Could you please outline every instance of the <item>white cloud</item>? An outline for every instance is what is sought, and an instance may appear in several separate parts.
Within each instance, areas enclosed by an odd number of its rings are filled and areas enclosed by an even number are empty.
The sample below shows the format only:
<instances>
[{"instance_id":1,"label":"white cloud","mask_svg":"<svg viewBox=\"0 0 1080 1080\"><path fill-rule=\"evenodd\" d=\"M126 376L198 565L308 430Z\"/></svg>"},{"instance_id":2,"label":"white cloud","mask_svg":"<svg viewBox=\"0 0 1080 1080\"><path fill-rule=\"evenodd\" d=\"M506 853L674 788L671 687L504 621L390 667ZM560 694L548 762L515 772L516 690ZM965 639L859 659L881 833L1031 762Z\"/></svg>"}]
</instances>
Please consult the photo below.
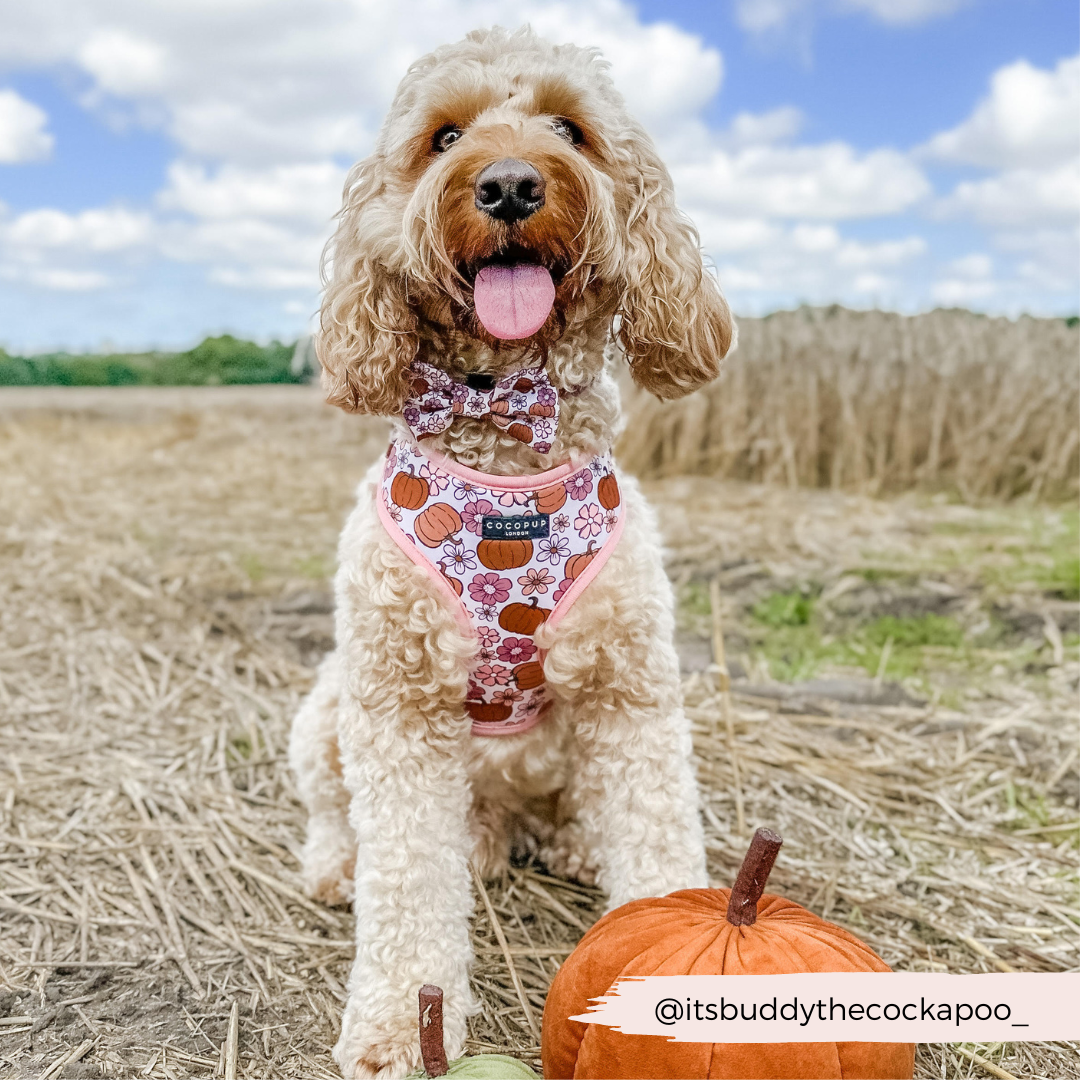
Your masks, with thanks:
<instances>
[{"instance_id":1,"label":"white cloud","mask_svg":"<svg viewBox=\"0 0 1080 1080\"><path fill-rule=\"evenodd\" d=\"M44 130L49 119L44 111L11 89L0 90L0 164L13 164L43 159L49 156L54 143L53 136Z\"/></svg>"},{"instance_id":2,"label":"white cloud","mask_svg":"<svg viewBox=\"0 0 1080 1080\"><path fill-rule=\"evenodd\" d=\"M103 29L93 33L77 53L78 62L95 80L100 89L119 96L141 96L160 90L165 82L165 49L154 41L117 29Z\"/></svg>"},{"instance_id":3,"label":"white cloud","mask_svg":"<svg viewBox=\"0 0 1080 1080\"><path fill-rule=\"evenodd\" d=\"M883 149L860 155L845 143L836 142L807 146L753 146L734 153L717 150L707 160L683 165L673 163L672 170L680 197L691 212L701 208L729 214L737 212L766 217L842 219L890 214L909 208L930 193L930 187L919 168L897 151Z\"/></svg>"},{"instance_id":4,"label":"white cloud","mask_svg":"<svg viewBox=\"0 0 1080 1080\"><path fill-rule=\"evenodd\" d=\"M951 194L938 203L938 212L947 215L968 215L993 228L1037 227L1052 224L1069 225L1075 223L1080 212L1080 158L1061 166L1043 171L1017 169L976 181L965 181L959 184Z\"/></svg>"},{"instance_id":5,"label":"white cloud","mask_svg":"<svg viewBox=\"0 0 1080 1080\"><path fill-rule=\"evenodd\" d=\"M249 217L305 221L324 229L339 206L346 170L330 162L283 165L261 170L225 165L213 171L200 164L180 161L169 167L169 185L159 195L159 204L166 210L182 210L199 218L220 220Z\"/></svg>"},{"instance_id":6,"label":"white cloud","mask_svg":"<svg viewBox=\"0 0 1080 1080\"><path fill-rule=\"evenodd\" d=\"M1023 59L997 70L991 78L990 94L979 103L970 117L958 126L935 136L922 148L925 154L943 159L993 168L1030 169L1057 165L1080 153L1080 55L1060 61L1052 72L1036 68Z\"/></svg>"},{"instance_id":7,"label":"white cloud","mask_svg":"<svg viewBox=\"0 0 1080 1080\"><path fill-rule=\"evenodd\" d=\"M151 220L148 214L132 212L122 208L90 209L74 215L54 209L45 208L26 212L6 223L0 223L0 240L8 249L26 252L51 250L69 252L112 252L144 244L150 239Z\"/></svg>"}]
</instances>

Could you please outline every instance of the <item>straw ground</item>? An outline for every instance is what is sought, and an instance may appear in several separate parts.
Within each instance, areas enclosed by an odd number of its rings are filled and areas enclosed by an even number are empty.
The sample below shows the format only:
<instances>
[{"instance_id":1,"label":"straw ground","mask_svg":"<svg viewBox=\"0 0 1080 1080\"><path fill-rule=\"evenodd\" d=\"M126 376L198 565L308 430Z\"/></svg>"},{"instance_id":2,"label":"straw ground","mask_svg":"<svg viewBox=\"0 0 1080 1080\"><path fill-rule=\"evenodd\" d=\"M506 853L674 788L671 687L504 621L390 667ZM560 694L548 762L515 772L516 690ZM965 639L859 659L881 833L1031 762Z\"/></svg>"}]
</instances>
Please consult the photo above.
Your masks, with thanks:
<instances>
[{"instance_id":1,"label":"straw ground","mask_svg":"<svg viewBox=\"0 0 1080 1080\"><path fill-rule=\"evenodd\" d=\"M331 1049L351 955L349 911L309 903L300 892L296 856L303 825L283 756L289 719L330 639L328 575L353 484L383 444L383 426L330 412L304 387L190 391L8 392L0 400L0 983L0 1076L332 1077ZM1080 961L1077 904L1077 605L1069 554L1075 547L1075 511L1023 505L978 509L913 495L890 501L828 491L786 490L693 477L649 482L666 528L680 601L680 643L695 734L713 881L729 885L753 827L766 824L786 836L770 885L864 938L898 969L1074 971ZM596 891L554 878L534 862L480 887L474 931L481 1012L472 1023L469 1049L508 1052L537 1063L537 1028L549 979L600 909ZM921 1046L918 1077L1080 1077L1077 1047L1065 1044ZM734 676L730 697L714 657L722 641Z\"/></svg>"}]
</instances>

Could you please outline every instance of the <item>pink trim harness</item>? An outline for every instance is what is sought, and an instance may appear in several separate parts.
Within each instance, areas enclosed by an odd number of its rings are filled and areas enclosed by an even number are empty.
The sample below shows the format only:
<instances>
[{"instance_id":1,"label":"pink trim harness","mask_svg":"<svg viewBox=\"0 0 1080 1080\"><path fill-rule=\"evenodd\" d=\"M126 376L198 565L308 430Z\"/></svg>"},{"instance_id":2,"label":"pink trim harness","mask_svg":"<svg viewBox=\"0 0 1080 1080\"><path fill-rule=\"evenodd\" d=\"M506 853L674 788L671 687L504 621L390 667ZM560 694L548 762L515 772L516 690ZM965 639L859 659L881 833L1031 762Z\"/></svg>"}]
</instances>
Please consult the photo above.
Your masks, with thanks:
<instances>
[{"instance_id":1,"label":"pink trim harness","mask_svg":"<svg viewBox=\"0 0 1080 1080\"><path fill-rule=\"evenodd\" d=\"M452 603L461 624L474 632L480 646L465 700L474 735L506 735L526 731L540 721L550 706L543 668L544 653L533 640L540 625L555 626L607 561L621 535L625 509L610 454L599 455L578 468L569 464L532 476L504 477L477 472L399 438L389 448L376 507L386 530L408 557L426 571Z\"/></svg>"}]
</instances>

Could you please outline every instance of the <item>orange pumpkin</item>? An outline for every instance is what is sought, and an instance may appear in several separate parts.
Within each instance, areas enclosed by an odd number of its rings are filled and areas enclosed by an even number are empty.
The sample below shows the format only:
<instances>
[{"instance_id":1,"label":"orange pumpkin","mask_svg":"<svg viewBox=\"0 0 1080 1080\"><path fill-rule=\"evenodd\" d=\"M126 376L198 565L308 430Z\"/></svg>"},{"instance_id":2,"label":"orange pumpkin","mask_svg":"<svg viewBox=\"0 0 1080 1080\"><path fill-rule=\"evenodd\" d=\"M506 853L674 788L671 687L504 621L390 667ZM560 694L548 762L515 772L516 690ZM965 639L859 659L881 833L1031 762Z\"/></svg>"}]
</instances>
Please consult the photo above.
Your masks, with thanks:
<instances>
[{"instance_id":1,"label":"orange pumpkin","mask_svg":"<svg viewBox=\"0 0 1080 1080\"><path fill-rule=\"evenodd\" d=\"M538 402L532 404L529 408L529 414L531 415L549 418L555 416L555 410L554 406L542 404Z\"/></svg>"},{"instance_id":2,"label":"orange pumpkin","mask_svg":"<svg viewBox=\"0 0 1080 1080\"><path fill-rule=\"evenodd\" d=\"M500 722L509 718L513 710L512 705L505 703L481 702L465 701L464 706L466 711L472 720L480 722Z\"/></svg>"},{"instance_id":3,"label":"orange pumpkin","mask_svg":"<svg viewBox=\"0 0 1080 1080\"><path fill-rule=\"evenodd\" d=\"M598 482L597 489L598 500L605 509L610 510L618 506L620 502L620 494L618 485L614 475L609 473Z\"/></svg>"},{"instance_id":4,"label":"orange pumpkin","mask_svg":"<svg viewBox=\"0 0 1080 1080\"><path fill-rule=\"evenodd\" d=\"M477 546L477 557L484 566L490 569L500 571L520 567L529 562L533 554L533 545L531 541L520 539L482 539Z\"/></svg>"},{"instance_id":5,"label":"orange pumpkin","mask_svg":"<svg viewBox=\"0 0 1080 1080\"><path fill-rule=\"evenodd\" d=\"M535 661L528 661L512 668L517 687L522 690L528 690L540 685L545 682L545 676L542 664Z\"/></svg>"},{"instance_id":6,"label":"orange pumpkin","mask_svg":"<svg viewBox=\"0 0 1080 1080\"><path fill-rule=\"evenodd\" d=\"M530 497L535 506L538 513L547 514L555 513L566 503L567 497L566 489L564 484L560 484L534 492Z\"/></svg>"},{"instance_id":7,"label":"orange pumpkin","mask_svg":"<svg viewBox=\"0 0 1080 1080\"><path fill-rule=\"evenodd\" d=\"M589 541L586 551L568 559L564 568L565 575L568 579L575 580L589 565L599 552L594 549L596 541Z\"/></svg>"},{"instance_id":8,"label":"orange pumpkin","mask_svg":"<svg viewBox=\"0 0 1080 1080\"><path fill-rule=\"evenodd\" d=\"M499 626L509 632L531 636L550 614L552 609L538 608L538 601L535 596L529 605L518 603L509 604L499 613Z\"/></svg>"},{"instance_id":9,"label":"orange pumpkin","mask_svg":"<svg viewBox=\"0 0 1080 1080\"><path fill-rule=\"evenodd\" d=\"M506 430L508 435L516 440L527 444L532 442L533 434L532 430L529 426L519 422L516 422L509 425Z\"/></svg>"},{"instance_id":10,"label":"orange pumpkin","mask_svg":"<svg viewBox=\"0 0 1080 1080\"><path fill-rule=\"evenodd\" d=\"M417 477L410 466L408 472L398 472L393 479L390 492L392 500L400 507L411 511L420 509L428 499L430 492L428 481L421 477Z\"/></svg>"},{"instance_id":11,"label":"orange pumpkin","mask_svg":"<svg viewBox=\"0 0 1080 1080\"><path fill-rule=\"evenodd\" d=\"M686 889L665 897L637 900L608 913L590 929L557 974L548 996L543 1019L542 1054L544 1078L713 1078L719 1080L787 1080L857 1077L867 1080L911 1080L915 1045L900 1043L776 1043L742 1044L671 1042L659 1035L629 1035L600 1024L584 1024L567 1018L587 1012L591 999L606 993L617 980L626 976L776 974L810 971L890 971L888 965L860 940L785 898L761 894L782 841L777 834L761 828L756 832L733 889Z\"/></svg>"},{"instance_id":12,"label":"orange pumpkin","mask_svg":"<svg viewBox=\"0 0 1080 1080\"><path fill-rule=\"evenodd\" d=\"M461 530L462 526L462 519L452 505L437 501L417 516L414 522L414 530L417 537L424 545L433 548Z\"/></svg>"}]
</instances>

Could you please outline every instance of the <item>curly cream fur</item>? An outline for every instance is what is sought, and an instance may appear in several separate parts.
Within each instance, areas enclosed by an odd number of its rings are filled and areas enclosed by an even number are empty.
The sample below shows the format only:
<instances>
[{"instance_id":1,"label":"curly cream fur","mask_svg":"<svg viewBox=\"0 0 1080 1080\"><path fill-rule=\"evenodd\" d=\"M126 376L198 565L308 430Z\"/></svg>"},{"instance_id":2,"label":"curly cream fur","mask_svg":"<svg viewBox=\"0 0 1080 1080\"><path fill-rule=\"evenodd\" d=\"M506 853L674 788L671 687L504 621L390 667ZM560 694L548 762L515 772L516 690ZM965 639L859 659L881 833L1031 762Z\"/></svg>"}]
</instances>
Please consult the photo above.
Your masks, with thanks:
<instances>
[{"instance_id":1,"label":"curly cream fur","mask_svg":"<svg viewBox=\"0 0 1080 1080\"><path fill-rule=\"evenodd\" d=\"M511 850L539 853L552 870L599 882L612 904L706 883L704 852L673 636L673 597L662 567L657 526L634 481L624 479L625 529L609 561L556 628L538 634L554 706L542 724L519 735L474 739L462 705L476 645L430 580L392 541L373 512L379 465L365 479L341 538L337 579L337 646L295 719L289 755L309 817L303 874L310 895L331 903L354 901L357 949L336 1057L346 1077L400 1077L417 1065L416 990L427 981L444 987L447 1054L460 1054L473 1001L469 980L470 861L486 877L501 872ZM476 32L417 61L402 82L372 156L352 169L328 259L319 353L328 400L349 410L399 416L408 389L407 366L420 357L460 377L473 370L497 374L542 359L554 385L566 391L551 453L542 456L489 424L461 418L433 441L435 449L484 472L522 475L609 449L621 424L613 366L628 360L636 381L661 396L683 395L714 376L735 332L719 287L703 266L695 231L675 208L670 180L647 135L630 119L595 51L546 43L527 30ZM491 340L472 314L468 268L513 240L559 268L554 313L534 338L516 344ZM512 154L540 164L550 179L547 205L514 232L485 218L471 203L471 184L479 166ZM430 153L432 133L451 120L467 133L446 155ZM571 146L554 131L550 117L571 115L587 135L582 147Z\"/></svg>"}]
</instances>

